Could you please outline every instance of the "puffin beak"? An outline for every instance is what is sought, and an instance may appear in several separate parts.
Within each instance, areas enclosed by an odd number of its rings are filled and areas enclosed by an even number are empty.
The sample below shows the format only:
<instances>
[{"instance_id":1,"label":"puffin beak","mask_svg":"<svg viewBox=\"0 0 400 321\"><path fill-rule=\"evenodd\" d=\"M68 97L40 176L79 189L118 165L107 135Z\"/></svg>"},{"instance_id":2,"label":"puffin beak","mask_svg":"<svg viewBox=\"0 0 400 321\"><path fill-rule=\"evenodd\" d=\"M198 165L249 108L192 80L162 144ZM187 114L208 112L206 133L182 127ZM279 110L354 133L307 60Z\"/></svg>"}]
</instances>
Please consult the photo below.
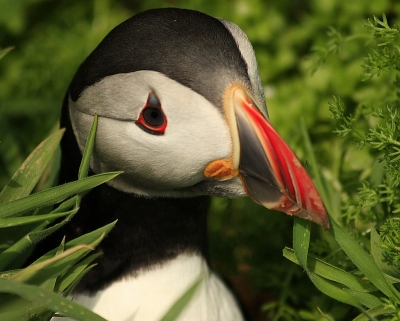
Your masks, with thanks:
<instances>
[{"instance_id":1,"label":"puffin beak","mask_svg":"<svg viewBox=\"0 0 400 321\"><path fill-rule=\"evenodd\" d=\"M233 152L231 161L232 177L236 174L240 177L245 190L249 197L265 207L310 220L320 225L325 229L329 229L329 219L323 202L309 175L293 152L272 126L269 121L262 113L244 87L235 83L226 90L224 98L224 107L232 134L233 146Z\"/></svg>"}]
</instances>

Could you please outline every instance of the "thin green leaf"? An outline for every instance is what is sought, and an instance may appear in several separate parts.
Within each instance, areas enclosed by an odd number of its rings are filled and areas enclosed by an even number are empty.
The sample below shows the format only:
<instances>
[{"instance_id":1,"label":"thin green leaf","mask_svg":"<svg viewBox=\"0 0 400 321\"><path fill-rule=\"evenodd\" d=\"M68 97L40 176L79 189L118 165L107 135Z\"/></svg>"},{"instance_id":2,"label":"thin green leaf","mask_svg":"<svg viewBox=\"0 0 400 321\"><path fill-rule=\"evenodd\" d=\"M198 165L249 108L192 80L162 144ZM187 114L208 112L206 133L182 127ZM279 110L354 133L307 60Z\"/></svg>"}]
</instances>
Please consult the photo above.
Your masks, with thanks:
<instances>
[{"instance_id":1,"label":"thin green leaf","mask_svg":"<svg viewBox=\"0 0 400 321\"><path fill-rule=\"evenodd\" d=\"M29 232L29 237L31 240L33 244L35 244L42 240L49 235L67 223L72 219L75 214L75 211L71 211L72 213L60 222L45 229L44 229L30 233Z\"/></svg>"},{"instance_id":2,"label":"thin green leaf","mask_svg":"<svg viewBox=\"0 0 400 321\"><path fill-rule=\"evenodd\" d=\"M69 270L73 265L87 255L89 251L91 251L101 242L107 233L103 232L98 237L88 244L84 244L76 245L53 257L39 262L36 262L23 270L17 274L11 279L39 285L52 278L63 274Z\"/></svg>"},{"instance_id":3,"label":"thin green leaf","mask_svg":"<svg viewBox=\"0 0 400 321\"><path fill-rule=\"evenodd\" d=\"M21 270L7 270L9 271L0 272L0 278L2 278L7 279L11 277L15 274L19 272Z\"/></svg>"},{"instance_id":4,"label":"thin green leaf","mask_svg":"<svg viewBox=\"0 0 400 321\"><path fill-rule=\"evenodd\" d=\"M86 178L89 170L90 159L91 157L94 145L97 128L98 122L98 117L97 112L94 116L94 118L90 132L84 149L81 163L79 169L78 175L78 179L81 179Z\"/></svg>"},{"instance_id":5,"label":"thin green leaf","mask_svg":"<svg viewBox=\"0 0 400 321\"><path fill-rule=\"evenodd\" d=\"M382 304L381 300L377 297L369 293L348 289L344 289L344 291L351 295L355 300L364 306L368 308L372 308L378 305ZM379 293L378 291L379 295L381 295L380 291Z\"/></svg>"},{"instance_id":6,"label":"thin green leaf","mask_svg":"<svg viewBox=\"0 0 400 321\"><path fill-rule=\"evenodd\" d=\"M63 202L55 209L50 213L58 213L66 211L70 209L75 206L78 198L77 195L74 196L68 199Z\"/></svg>"},{"instance_id":7,"label":"thin green leaf","mask_svg":"<svg viewBox=\"0 0 400 321\"><path fill-rule=\"evenodd\" d=\"M392 265L387 264L384 257L382 253L382 242L379 235L376 230L373 227L371 230L371 238L370 242L371 246L371 253L374 259L374 260L378 266L382 271L384 273L396 279L398 279L400 272Z\"/></svg>"},{"instance_id":8,"label":"thin green leaf","mask_svg":"<svg viewBox=\"0 0 400 321\"><path fill-rule=\"evenodd\" d=\"M64 316L78 320L87 321L106 321L106 320L89 310L72 301L54 293L48 290L43 289L36 286L29 285L9 280L0 279L0 292L5 293L11 293L19 296L29 301L36 302L50 309L63 315Z\"/></svg>"},{"instance_id":9,"label":"thin green leaf","mask_svg":"<svg viewBox=\"0 0 400 321\"><path fill-rule=\"evenodd\" d=\"M365 292L373 292L378 290L373 284L365 282L361 279L345 271L323 261L309 254L308 259L308 266L307 270L320 276L324 278L341 284L345 287L358 291ZM284 257L297 264L300 265L300 263L296 257L293 250L286 247L283 252Z\"/></svg>"},{"instance_id":10,"label":"thin green leaf","mask_svg":"<svg viewBox=\"0 0 400 321\"><path fill-rule=\"evenodd\" d=\"M38 314L42 313L45 308L38 303L29 301L17 296L13 294L5 293L0 293L2 299L0 303L0 320L17 321L24 320L24 315L26 320L28 320L28 316L35 316Z\"/></svg>"},{"instance_id":11,"label":"thin green leaf","mask_svg":"<svg viewBox=\"0 0 400 321\"><path fill-rule=\"evenodd\" d=\"M93 264L89 266L81 273L64 289L62 294L66 297L71 294L71 293L80 281L91 269L97 265L98 264Z\"/></svg>"},{"instance_id":12,"label":"thin green leaf","mask_svg":"<svg viewBox=\"0 0 400 321\"><path fill-rule=\"evenodd\" d=\"M47 285L45 288L54 292L56 292L55 289L54 291L57 280L58 276L59 275L55 276L49 280L46 281ZM56 256L62 254L65 250L65 236L64 236L61 243L60 244L57 249L57 251Z\"/></svg>"},{"instance_id":13,"label":"thin green leaf","mask_svg":"<svg viewBox=\"0 0 400 321\"><path fill-rule=\"evenodd\" d=\"M319 171L318 170L318 165L307 129L307 127L305 123L304 118L300 118L300 126L304 144L308 161L311 167L312 175L312 176L315 181L316 186L318 187L318 191L324 201L329 199L328 194L327 194Z\"/></svg>"},{"instance_id":14,"label":"thin green leaf","mask_svg":"<svg viewBox=\"0 0 400 321\"><path fill-rule=\"evenodd\" d=\"M91 129L87 140L85 146L83 153L83 156L80 165L78 173L78 179L80 180L87 177L89 171L90 161L95 141L96 132L97 130L98 118L97 114L95 114ZM82 198L85 194L85 192L84 192L77 194L76 207L78 207L80 203Z\"/></svg>"},{"instance_id":15,"label":"thin green leaf","mask_svg":"<svg viewBox=\"0 0 400 321\"><path fill-rule=\"evenodd\" d=\"M8 47L4 49L1 49L0 52L0 59L1 59L8 53L15 48L13 47Z\"/></svg>"},{"instance_id":16,"label":"thin green leaf","mask_svg":"<svg viewBox=\"0 0 400 321\"><path fill-rule=\"evenodd\" d=\"M19 255L18 261L24 262L24 257L29 256L30 251L26 251L26 247L36 243L62 226L71 220L74 215L75 208L71 215L70 215L57 224L46 229L46 226L55 219L48 219L47 221L40 224L19 226L15 228L10 228L3 230L0 234L0 242L3 246L0 251L8 251L11 256ZM61 213L69 210L76 205L76 196L70 199L65 201L50 213ZM3 266L4 262L0 254L0 266ZM43 227L39 230L35 228L39 226ZM11 246L8 244L13 244L11 249L7 249ZM13 258L12 263L16 262ZM24 244L21 248L21 244ZM15 249L19 248L19 250Z\"/></svg>"},{"instance_id":17,"label":"thin green leaf","mask_svg":"<svg viewBox=\"0 0 400 321\"><path fill-rule=\"evenodd\" d=\"M294 252L298 260L303 267L307 269L307 262L308 252L310 240L310 234L311 222L307 220L302 219L298 217L294 217L293 238L293 244Z\"/></svg>"},{"instance_id":18,"label":"thin green leaf","mask_svg":"<svg viewBox=\"0 0 400 321\"><path fill-rule=\"evenodd\" d=\"M83 235L70 241L65 244L65 249L68 249L77 245L84 244L88 244L93 247L97 246L97 240L99 243L99 239L102 234L107 235L109 232L115 225L117 221L111 222L113 223L108 224L103 227L89 233ZM54 256L56 252L56 249L53 249L34 262L35 263L41 262L45 260Z\"/></svg>"},{"instance_id":19,"label":"thin green leaf","mask_svg":"<svg viewBox=\"0 0 400 321\"><path fill-rule=\"evenodd\" d=\"M66 273L58 278L55 286L55 290L57 293L62 292L71 284L78 278L78 276L82 274L94 260L100 256L100 253L96 253L89 256L80 262L71 267Z\"/></svg>"},{"instance_id":20,"label":"thin green leaf","mask_svg":"<svg viewBox=\"0 0 400 321\"><path fill-rule=\"evenodd\" d=\"M112 179L120 174L120 172L113 172L109 173L99 174L81 180L69 183L43 191L28 196L11 202L0 205L0 217L3 218L20 215L25 212L38 208L40 208L60 202L72 195L86 191Z\"/></svg>"},{"instance_id":21,"label":"thin green leaf","mask_svg":"<svg viewBox=\"0 0 400 321\"><path fill-rule=\"evenodd\" d=\"M62 129L54 133L40 144L36 148L28 157L14 174L9 182L0 193L0 204L22 198L30 194L39 180L43 172L50 161L54 153L57 148L65 130Z\"/></svg>"},{"instance_id":22,"label":"thin green leaf","mask_svg":"<svg viewBox=\"0 0 400 321\"><path fill-rule=\"evenodd\" d=\"M374 316L379 316L387 314L390 314L395 312L394 309L387 308L382 305L378 305L378 306L372 308L366 311L368 313L366 314L362 314L353 319L353 321L366 321L371 320L371 317L368 316L376 317Z\"/></svg>"},{"instance_id":23,"label":"thin green leaf","mask_svg":"<svg viewBox=\"0 0 400 321\"><path fill-rule=\"evenodd\" d=\"M44 222L37 226L27 234L8 248L2 253L0 255L0 270L4 269L7 266L17 257L21 258L21 255L26 255L22 253L27 253L29 256L28 248L37 243L70 221L75 214L73 210L71 214L60 222L50 227L46 228L49 223L49 220ZM53 256L56 254L54 252Z\"/></svg>"},{"instance_id":24,"label":"thin green leaf","mask_svg":"<svg viewBox=\"0 0 400 321\"><path fill-rule=\"evenodd\" d=\"M345 291L336 283L327 280L313 273L309 272L308 274L310 278L313 283L320 291L326 295L331 297L339 301L356 307L361 308L361 305L350 295Z\"/></svg>"},{"instance_id":25,"label":"thin green leaf","mask_svg":"<svg viewBox=\"0 0 400 321\"><path fill-rule=\"evenodd\" d=\"M172 321L176 320L179 315L195 294L203 281L203 277L201 277L201 278L195 281L189 288L174 304L165 315L161 319L161 321Z\"/></svg>"},{"instance_id":26,"label":"thin green leaf","mask_svg":"<svg viewBox=\"0 0 400 321\"><path fill-rule=\"evenodd\" d=\"M32 216L21 217L7 218L1 219L0 217L0 228L4 228L8 227L24 225L49 220L54 220L61 217L69 215L74 214L79 210L75 209L70 211L52 214L47 214Z\"/></svg>"},{"instance_id":27,"label":"thin green leaf","mask_svg":"<svg viewBox=\"0 0 400 321\"><path fill-rule=\"evenodd\" d=\"M34 243L31 238L31 235L37 232L39 233L41 231L47 226L47 222L43 222L43 223L34 228L31 232L14 244L0 254L0 270L4 270L4 268L8 266L12 261Z\"/></svg>"},{"instance_id":28,"label":"thin green leaf","mask_svg":"<svg viewBox=\"0 0 400 321\"><path fill-rule=\"evenodd\" d=\"M93 251L93 247L86 245L82 244L73 247L63 252L58 254L52 258L31 265L25 268L18 273L12 276L10 280L21 282L29 283L39 285L45 281L63 273L65 270L70 268L74 262L78 260L89 251Z\"/></svg>"},{"instance_id":29,"label":"thin green leaf","mask_svg":"<svg viewBox=\"0 0 400 321\"><path fill-rule=\"evenodd\" d=\"M331 220L332 232L335 239L347 255L364 275L383 293L390 298L396 298L397 301L400 301L400 296L398 291L394 288L392 284L388 282L383 273L372 259L351 236L338 225L335 221Z\"/></svg>"}]
</instances>

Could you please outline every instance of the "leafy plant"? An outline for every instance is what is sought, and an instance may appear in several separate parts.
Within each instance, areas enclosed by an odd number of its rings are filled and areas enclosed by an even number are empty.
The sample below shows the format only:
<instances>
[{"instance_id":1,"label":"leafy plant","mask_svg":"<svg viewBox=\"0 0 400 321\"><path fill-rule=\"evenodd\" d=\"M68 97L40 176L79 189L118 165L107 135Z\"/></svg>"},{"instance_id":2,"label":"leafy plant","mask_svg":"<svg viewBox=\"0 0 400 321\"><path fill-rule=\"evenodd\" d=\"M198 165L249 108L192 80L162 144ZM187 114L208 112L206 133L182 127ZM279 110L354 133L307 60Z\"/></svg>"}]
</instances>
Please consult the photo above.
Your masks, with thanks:
<instances>
[{"instance_id":1,"label":"leafy plant","mask_svg":"<svg viewBox=\"0 0 400 321\"><path fill-rule=\"evenodd\" d=\"M66 223L77 213L81 196L92 188L113 178L120 173L109 173L87 177L90 156L92 151L97 123L97 117L91 131L80 168L78 180L64 185L44 190L31 194L49 163L62 137L64 130L57 131L39 145L25 161L0 193L0 294L0 320L49 320L55 312L80 320L105 320L90 311L63 297L68 296L79 281L93 266L92 262L99 255L90 253L112 228L115 222L97 230L66 243L60 239L60 246L39 259L26 268L18 269L35 244ZM62 218L60 222L55 221Z\"/></svg>"},{"instance_id":2,"label":"leafy plant","mask_svg":"<svg viewBox=\"0 0 400 321\"><path fill-rule=\"evenodd\" d=\"M226 1L202 0L190 1L150 0L133 2L122 0L56 2L45 0L22 0L17 3L0 0L0 46L15 46L14 51L6 56L0 65L0 185L4 186L12 174L52 127L59 116L59 106L67 85L78 65L114 25L140 11L151 8L173 6L188 8L233 21L245 31L255 49L261 76L264 84L271 121L301 159L315 167L312 157L316 157L321 172L318 187L327 194L323 197L329 205L330 215L367 253L371 253L371 232L374 227L381 237L383 261L388 269L391 256L396 257L395 247L386 242L384 229L387 224L396 224L398 201L396 145L382 139L384 149L375 148L367 140L367 136L380 145L379 136L382 130L383 138L389 134L396 140L396 120L387 122L398 106L397 59L398 37L394 22L399 24L400 6L394 0L365 0L351 1L329 0L291 1L238 0ZM304 274L304 268L282 258L281 251L285 246L291 247L292 218L269 212L244 199L230 200L214 199L209 219L210 254L213 267L230 280L254 319L283 320L349 320L361 313L358 309L322 294ZM308 264L312 256L345 272L359 270L337 243L332 234L312 228ZM379 19L382 25L373 18L365 23L366 17L387 13L387 21ZM383 306L396 308L395 302L383 296ZM396 245L395 228L389 226L387 234ZM348 131L345 136L337 136L341 131ZM312 147L304 140L309 135ZM374 137L370 136L370 129L375 129ZM307 126L308 135L303 132Z\"/></svg>"},{"instance_id":3,"label":"leafy plant","mask_svg":"<svg viewBox=\"0 0 400 321\"><path fill-rule=\"evenodd\" d=\"M396 285L400 283L399 257L398 218L392 217L399 213L400 203L399 180L400 174L399 159L400 120L398 113L400 98L397 86L400 58L398 43L399 27L389 27L385 14L381 20L375 17L373 22L369 20L365 29L372 31L375 45L365 59L361 80L368 81L385 73L391 79L391 83L377 83L393 90L393 94L385 95L379 103L367 101L362 102L357 109L357 115L346 114L346 108L341 99L336 98L330 104L330 109L337 124L334 132L343 138L350 136L357 147L379 157L379 162L385 165L377 178L372 167L367 173L361 186L355 194L351 188L343 186L341 208L331 201L338 199L331 181L318 174L315 158L310 158L317 184L331 214L332 228L330 234L352 263L356 270L347 271L309 253L310 237L310 223L296 219L293 231L293 249L286 248L283 255L293 262L302 266L313 283L324 294L344 303L355 307L363 313L352 320L399 320L400 293ZM309 143L309 138L304 130L303 139ZM312 156L313 152L308 143L307 153ZM369 242L363 234L369 233ZM381 235L375 229L380 227Z\"/></svg>"}]
</instances>

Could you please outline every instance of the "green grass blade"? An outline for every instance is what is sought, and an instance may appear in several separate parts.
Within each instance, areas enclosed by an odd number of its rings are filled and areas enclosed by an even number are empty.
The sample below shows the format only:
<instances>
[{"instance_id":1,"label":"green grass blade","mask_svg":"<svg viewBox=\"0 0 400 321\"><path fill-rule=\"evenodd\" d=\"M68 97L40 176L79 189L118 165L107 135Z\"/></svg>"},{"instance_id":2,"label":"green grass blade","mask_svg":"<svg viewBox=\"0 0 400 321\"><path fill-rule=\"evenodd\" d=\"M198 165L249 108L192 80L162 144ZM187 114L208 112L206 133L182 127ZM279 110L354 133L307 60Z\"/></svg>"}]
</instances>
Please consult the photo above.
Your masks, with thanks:
<instances>
[{"instance_id":1,"label":"green grass blade","mask_svg":"<svg viewBox=\"0 0 400 321\"><path fill-rule=\"evenodd\" d=\"M77 276L73 279L63 291L63 296L67 297L73 291L76 286L80 281L91 269L97 265L98 264L92 264L86 268Z\"/></svg>"},{"instance_id":2,"label":"green grass blade","mask_svg":"<svg viewBox=\"0 0 400 321\"><path fill-rule=\"evenodd\" d=\"M46 280L46 286L45 288L54 292L56 292L54 289L56 284L57 278L59 276L56 276L50 279ZM57 251L56 256L62 254L65 250L65 236L64 236L61 243L60 244L57 249Z\"/></svg>"},{"instance_id":3,"label":"green grass blade","mask_svg":"<svg viewBox=\"0 0 400 321\"><path fill-rule=\"evenodd\" d=\"M374 260L378 266L382 271L384 273L396 279L399 277L400 273L396 268L392 265L387 264L384 257L382 253L382 242L378 233L373 227L371 230L371 237L370 241L371 247L371 253L374 259Z\"/></svg>"},{"instance_id":4,"label":"green grass blade","mask_svg":"<svg viewBox=\"0 0 400 321\"><path fill-rule=\"evenodd\" d=\"M390 308L388 308L382 305L380 305L365 311L367 312L366 314L362 314L352 320L355 321L366 321L371 320L371 317L369 316L376 317L374 316L379 316L391 313L391 314L395 313L395 310Z\"/></svg>"},{"instance_id":5,"label":"green grass blade","mask_svg":"<svg viewBox=\"0 0 400 321\"><path fill-rule=\"evenodd\" d=\"M106 320L89 310L72 301L45 289L40 288L36 286L21 283L9 280L0 279L0 292L14 294L19 296L26 300L38 303L49 309L59 313L64 316L78 320L87 321L106 321Z\"/></svg>"},{"instance_id":6,"label":"green grass blade","mask_svg":"<svg viewBox=\"0 0 400 321\"><path fill-rule=\"evenodd\" d=\"M307 127L305 123L304 118L300 118L300 126L304 144L305 149L309 164L310 164L313 178L320 194L323 200L329 200L328 194L324 187L323 181L319 171L318 170L318 165L313 148L311 142L310 138L308 134Z\"/></svg>"},{"instance_id":7,"label":"green grass blade","mask_svg":"<svg viewBox=\"0 0 400 321\"><path fill-rule=\"evenodd\" d=\"M336 283L327 280L313 273L309 272L308 274L310 278L313 283L320 291L326 295L331 297L339 301L356 307L361 308L361 306L352 296L342 289L342 286L340 286Z\"/></svg>"},{"instance_id":8,"label":"green grass blade","mask_svg":"<svg viewBox=\"0 0 400 321\"><path fill-rule=\"evenodd\" d=\"M0 270L4 270L15 258L23 253L26 249L34 244L33 240L32 242L31 236L33 233L42 231L47 225L47 222L43 222L43 223L39 225L21 239L5 250L0 254Z\"/></svg>"},{"instance_id":9,"label":"green grass blade","mask_svg":"<svg viewBox=\"0 0 400 321\"><path fill-rule=\"evenodd\" d=\"M68 199L61 203L58 207L54 209L51 213L58 213L66 211L70 209L75 206L78 198L77 195Z\"/></svg>"},{"instance_id":10,"label":"green grass blade","mask_svg":"<svg viewBox=\"0 0 400 321\"><path fill-rule=\"evenodd\" d=\"M23 225L34 223L36 223L49 220L54 220L58 218L76 213L78 209L76 209L66 212L47 214L32 216L21 217L7 218L1 219L0 217L0 228L4 228Z\"/></svg>"},{"instance_id":11,"label":"green grass blade","mask_svg":"<svg viewBox=\"0 0 400 321\"><path fill-rule=\"evenodd\" d=\"M311 175L318 191L326 207L329 216L340 217L340 194L332 186L331 181L327 182L321 174L318 163L316 159L313 147L308 133L306 124L303 118L301 118L300 125L303 140L308 162L309 162L311 169Z\"/></svg>"},{"instance_id":12,"label":"green grass blade","mask_svg":"<svg viewBox=\"0 0 400 321\"><path fill-rule=\"evenodd\" d=\"M8 53L15 48L13 47L8 47L4 49L0 49L0 59L1 59Z\"/></svg>"},{"instance_id":13,"label":"green grass blade","mask_svg":"<svg viewBox=\"0 0 400 321\"><path fill-rule=\"evenodd\" d=\"M109 224L108 224L103 227L89 233L83 235L70 241L65 244L65 248L66 250L77 245L84 244L88 244L94 247L99 243L95 243L96 240L99 240L99 238L102 234L107 235L117 222L118 221L115 221ZM33 263L38 263L43 261L54 256L56 252L57 249L53 249L37 260Z\"/></svg>"},{"instance_id":14,"label":"green grass blade","mask_svg":"<svg viewBox=\"0 0 400 321\"><path fill-rule=\"evenodd\" d=\"M84 149L82 159L79 170L78 175L78 179L81 179L86 178L89 170L90 159L91 157L94 145L97 128L98 122L98 116L99 115L95 114L91 129Z\"/></svg>"},{"instance_id":15,"label":"green grass blade","mask_svg":"<svg viewBox=\"0 0 400 321\"><path fill-rule=\"evenodd\" d=\"M89 252L93 250L93 248L87 245L82 244L73 247L63 252L58 254L52 258L31 265L12 276L10 280L26 283L41 285L43 282L63 273L72 266L74 262L78 261L78 260Z\"/></svg>"},{"instance_id":16,"label":"green grass blade","mask_svg":"<svg viewBox=\"0 0 400 321\"><path fill-rule=\"evenodd\" d=\"M20 297L10 294L4 293L0 293L2 299L0 305L0 320L15 321L23 320L26 315L25 320L29 320L27 316L35 316L43 310L43 306L35 302L31 302Z\"/></svg>"},{"instance_id":17,"label":"green grass blade","mask_svg":"<svg viewBox=\"0 0 400 321\"><path fill-rule=\"evenodd\" d=\"M189 288L174 304L170 309L163 317L160 321L172 321L176 320L179 315L190 301L197 291L203 281L203 278L199 278L201 279L196 280Z\"/></svg>"},{"instance_id":18,"label":"green grass blade","mask_svg":"<svg viewBox=\"0 0 400 321\"><path fill-rule=\"evenodd\" d=\"M343 286L353 290L364 292L373 292L378 290L373 284L365 282L362 279L355 276L350 273L338 268L319 259L309 254L308 259L308 271L316 274L326 279L342 284ZM284 257L285 257L294 263L301 265L297 258L292 249L285 248L283 252Z\"/></svg>"},{"instance_id":19,"label":"green grass blade","mask_svg":"<svg viewBox=\"0 0 400 321\"><path fill-rule=\"evenodd\" d=\"M303 267L307 269L307 262L308 252L310 240L310 234L311 222L298 217L294 217L293 238L293 244L294 252L298 260Z\"/></svg>"},{"instance_id":20,"label":"green grass blade","mask_svg":"<svg viewBox=\"0 0 400 321\"><path fill-rule=\"evenodd\" d=\"M46 228L49 222L49 221L42 223L29 232L2 253L0 255L0 270L4 269L7 266L17 257L22 255L29 254L26 250L30 247L43 239L58 229L71 220L75 213L79 209L74 209L71 214L60 222L50 227Z\"/></svg>"},{"instance_id":21,"label":"green grass blade","mask_svg":"<svg viewBox=\"0 0 400 321\"><path fill-rule=\"evenodd\" d=\"M56 224L41 230L29 233L29 236L34 245L35 244L51 234L62 226L70 221L75 214L75 212L79 209L74 209L71 214L64 219L60 222Z\"/></svg>"},{"instance_id":22,"label":"green grass blade","mask_svg":"<svg viewBox=\"0 0 400 321\"><path fill-rule=\"evenodd\" d=\"M101 255L98 253L96 253L89 256L80 262L71 267L67 272L58 278L55 287L55 291L58 293L62 292L80 276L96 258L97 258Z\"/></svg>"},{"instance_id":23,"label":"green grass blade","mask_svg":"<svg viewBox=\"0 0 400 321\"><path fill-rule=\"evenodd\" d=\"M352 290L348 289L344 289L347 293L351 295L355 300L364 306L368 308L372 308L378 305L381 305L382 303L380 299L374 295L369 293ZM378 292L380 296L382 294Z\"/></svg>"},{"instance_id":24,"label":"green grass blade","mask_svg":"<svg viewBox=\"0 0 400 321\"><path fill-rule=\"evenodd\" d=\"M313 273L308 273L309 276L314 285L324 294L346 304L351 305L358 308L362 313L368 316L368 320L373 321L378 321L369 314L354 297L341 288L342 287L337 284L324 279Z\"/></svg>"},{"instance_id":25,"label":"green grass blade","mask_svg":"<svg viewBox=\"0 0 400 321\"><path fill-rule=\"evenodd\" d=\"M80 180L87 177L89 171L90 161L94 145L98 122L98 118L97 114L95 114L91 129L87 140L85 146L83 153L83 156L80 165L78 173L78 179ZM84 192L77 194L76 207L78 207L82 198L85 194L85 192Z\"/></svg>"},{"instance_id":26,"label":"green grass blade","mask_svg":"<svg viewBox=\"0 0 400 321\"><path fill-rule=\"evenodd\" d=\"M390 298L396 298L397 301L400 302L400 295L398 291L394 288L392 284L388 282L383 273L376 264L373 260L349 234L340 227L335 221L331 220L332 232L335 239L347 255L363 274L383 293Z\"/></svg>"},{"instance_id":27,"label":"green grass blade","mask_svg":"<svg viewBox=\"0 0 400 321\"><path fill-rule=\"evenodd\" d=\"M59 130L46 139L40 144L36 148L28 157L12 177L10 181L3 189L0 193L0 204L3 203L12 201L26 196L30 194L36 185L58 146L65 130Z\"/></svg>"},{"instance_id":28,"label":"green grass blade","mask_svg":"<svg viewBox=\"0 0 400 321\"><path fill-rule=\"evenodd\" d=\"M121 173L119 172L113 172L109 173L99 174L81 180L69 183L43 191L34 194L11 202L0 205L0 218L4 218L18 215L31 210L44 207L50 205L60 202L69 197L75 194L83 192L93 188L115 177Z\"/></svg>"}]
</instances>

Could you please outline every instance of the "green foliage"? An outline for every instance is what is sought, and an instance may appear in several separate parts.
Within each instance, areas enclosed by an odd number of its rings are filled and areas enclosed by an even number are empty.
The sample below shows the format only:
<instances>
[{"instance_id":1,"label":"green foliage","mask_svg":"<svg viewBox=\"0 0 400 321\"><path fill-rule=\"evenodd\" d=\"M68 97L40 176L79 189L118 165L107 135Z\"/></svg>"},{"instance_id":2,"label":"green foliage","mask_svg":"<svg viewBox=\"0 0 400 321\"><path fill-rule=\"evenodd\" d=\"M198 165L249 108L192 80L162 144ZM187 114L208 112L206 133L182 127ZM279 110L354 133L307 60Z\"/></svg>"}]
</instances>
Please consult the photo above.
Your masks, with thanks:
<instances>
[{"instance_id":1,"label":"green foliage","mask_svg":"<svg viewBox=\"0 0 400 321\"><path fill-rule=\"evenodd\" d=\"M399 277L398 256L399 177L400 146L399 131L399 28L400 4L392 0L324 1L205 0L187 1L127 1L123 0L54 2L45 0L28 0L16 1L0 0L0 46L16 48L9 53L0 52L0 152L0 186L4 186L29 153L52 129L59 116L60 105L67 86L77 67L112 27L139 11L155 7L176 6L189 8L234 21L246 32L255 49L263 82L272 123L310 169L335 224L332 232L325 232L311 226L310 244L306 244L310 228L296 221L295 227L294 250L290 250L292 219L266 210L246 200L214 200L209 222L211 260L214 267L231 281L254 319L263 317L273 320L367 320L373 318L380 320L399 320L398 290L391 296L392 284L398 288ZM16 233L13 243L29 233L34 239L42 237L40 219L36 222L8 228L10 238ZM71 277L57 283L62 288L91 264L87 262L71 271ZM76 198L51 214L63 215L76 204ZM55 176L57 165L44 171ZM22 222L32 216L24 214L17 218ZM289 260L282 259L281 250L286 247L284 253ZM371 282L377 274L378 284ZM30 229L38 225L38 231ZM30 236L23 241L29 243Z\"/></svg>"},{"instance_id":2,"label":"green foliage","mask_svg":"<svg viewBox=\"0 0 400 321\"><path fill-rule=\"evenodd\" d=\"M392 218L387 220L380 228L381 237L382 241L381 246L383 251L382 254L388 264L394 267L398 271L400 276L400 218Z\"/></svg>"},{"instance_id":3,"label":"green foliage","mask_svg":"<svg viewBox=\"0 0 400 321\"><path fill-rule=\"evenodd\" d=\"M179 315L190 301L199 289L202 284L203 280L203 276L202 276L191 285L187 290L172 306L160 320L161 321L172 321L176 320Z\"/></svg>"},{"instance_id":4,"label":"green foliage","mask_svg":"<svg viewBox=\"0 0 400 321\"><path fill-rule=\"evenodd\" d=\"M346 107L342 100L334 97L334 101L328 105L337 124L334 132L343 139L351 136L356 147L378 158L383 167L377 177L372 169L364 173L364 178L356 192L347 186L342 187L342 200L341 213L336 217L346 224L342 227L333 219L331 235L357 270L348 272L308 254L310 235L310 224L295 220L293 243L293 250L285 249L283 255L293 262L302 266L315 286L326 295L344 303L358 308L362 313L353 320L399 320L400 293L397 286L400 282L399 257L399 220L393 216L398 214L400 205L399 198L399 136L400 120L397 109L400 105L400 97L396 88L398 81L399 62L398 43L398 27L389 27L385 14L381 20L375 17L373 23L369 20L365 28L372 32L372 39L368 39L372 44L364 64L361 80L366 82L386 74L385 81L373 84L382 88L389 86L394 89L395 94L382 97L379 105L366 99L357 108L358 116L346 113ZM332 185L332 181L319 178L317 180L318 187L325 199L335 198L326 186ZM326 204L330 213L338 212L328 200ZM360 232L367 232L367 228L371 231L369 241ZM380 227L381 235L378 234L373 226ZM314 175L320 176L315 170ZM315 162L312 168L317 168ZM386 82L390 79L391 83Z\"/></svg>"},{"instance_id":5,"label":"green foliage","mask_svg":"<svg viewBox=\"0 0 400 321\"><path fill-rule=\"evenodd\" d=\"M357 221L381 224L390 216L400 211L399 196L400 173L398 164L400 157L399 126L400 120L398 109L400 105L398 86L398 77L397 73L399 69L400 55L398 51L398 27L389 27L385 14L381 20L375 17L373 23L369 20L365 28L372 32L372 39L368 39L373 45L364 61L361 78L364 82L371 81L373 77L379 77L374 84L375 88L381 90L380 95L372 100L367 98L358 104L355 117L347 111L345 105L341 99L336 98L329 104L332 117L337 123L335 133L342 138L351 137L357 148L365 148L364 155L369 154L371 159L375 157L382 165L377 162L374 166L377 171L370 169L368 173L364 173L362 186L358 187L357 197L349 197L343 204L343 216L348 223Z\"/></svg>"},{"instance_id":6,"label":"green foliage","mask_svg":"<svg viewBox=\"0 0 400 321\"><path fill-rule=\"evenodd\" d=\"M90 311L63 297L68 295L83 276L93 267L92 262L98 255L88 255L114 226L115 222L67 243L60 239L60 247L54 250L27 267L20 269L24 259L30 253L29 249L52 232L68 222L75 215L79 208L79 195L102 183L115 177L119 173L111 173L95 177L85 178L88 171L88 161L91 155L96 129L97 121L95 121L84 154L78 181L31 194L50 161L61 139L64 130L57 131L39 145L20 167L0 194L0 251L0 320L20 320L25 318L31 320L49 320L55 312L80 320L105 320ZM53 211L49 205L58 204ZM51 224L61 218L60 222Z\"/></svg>"}]
</instances>

